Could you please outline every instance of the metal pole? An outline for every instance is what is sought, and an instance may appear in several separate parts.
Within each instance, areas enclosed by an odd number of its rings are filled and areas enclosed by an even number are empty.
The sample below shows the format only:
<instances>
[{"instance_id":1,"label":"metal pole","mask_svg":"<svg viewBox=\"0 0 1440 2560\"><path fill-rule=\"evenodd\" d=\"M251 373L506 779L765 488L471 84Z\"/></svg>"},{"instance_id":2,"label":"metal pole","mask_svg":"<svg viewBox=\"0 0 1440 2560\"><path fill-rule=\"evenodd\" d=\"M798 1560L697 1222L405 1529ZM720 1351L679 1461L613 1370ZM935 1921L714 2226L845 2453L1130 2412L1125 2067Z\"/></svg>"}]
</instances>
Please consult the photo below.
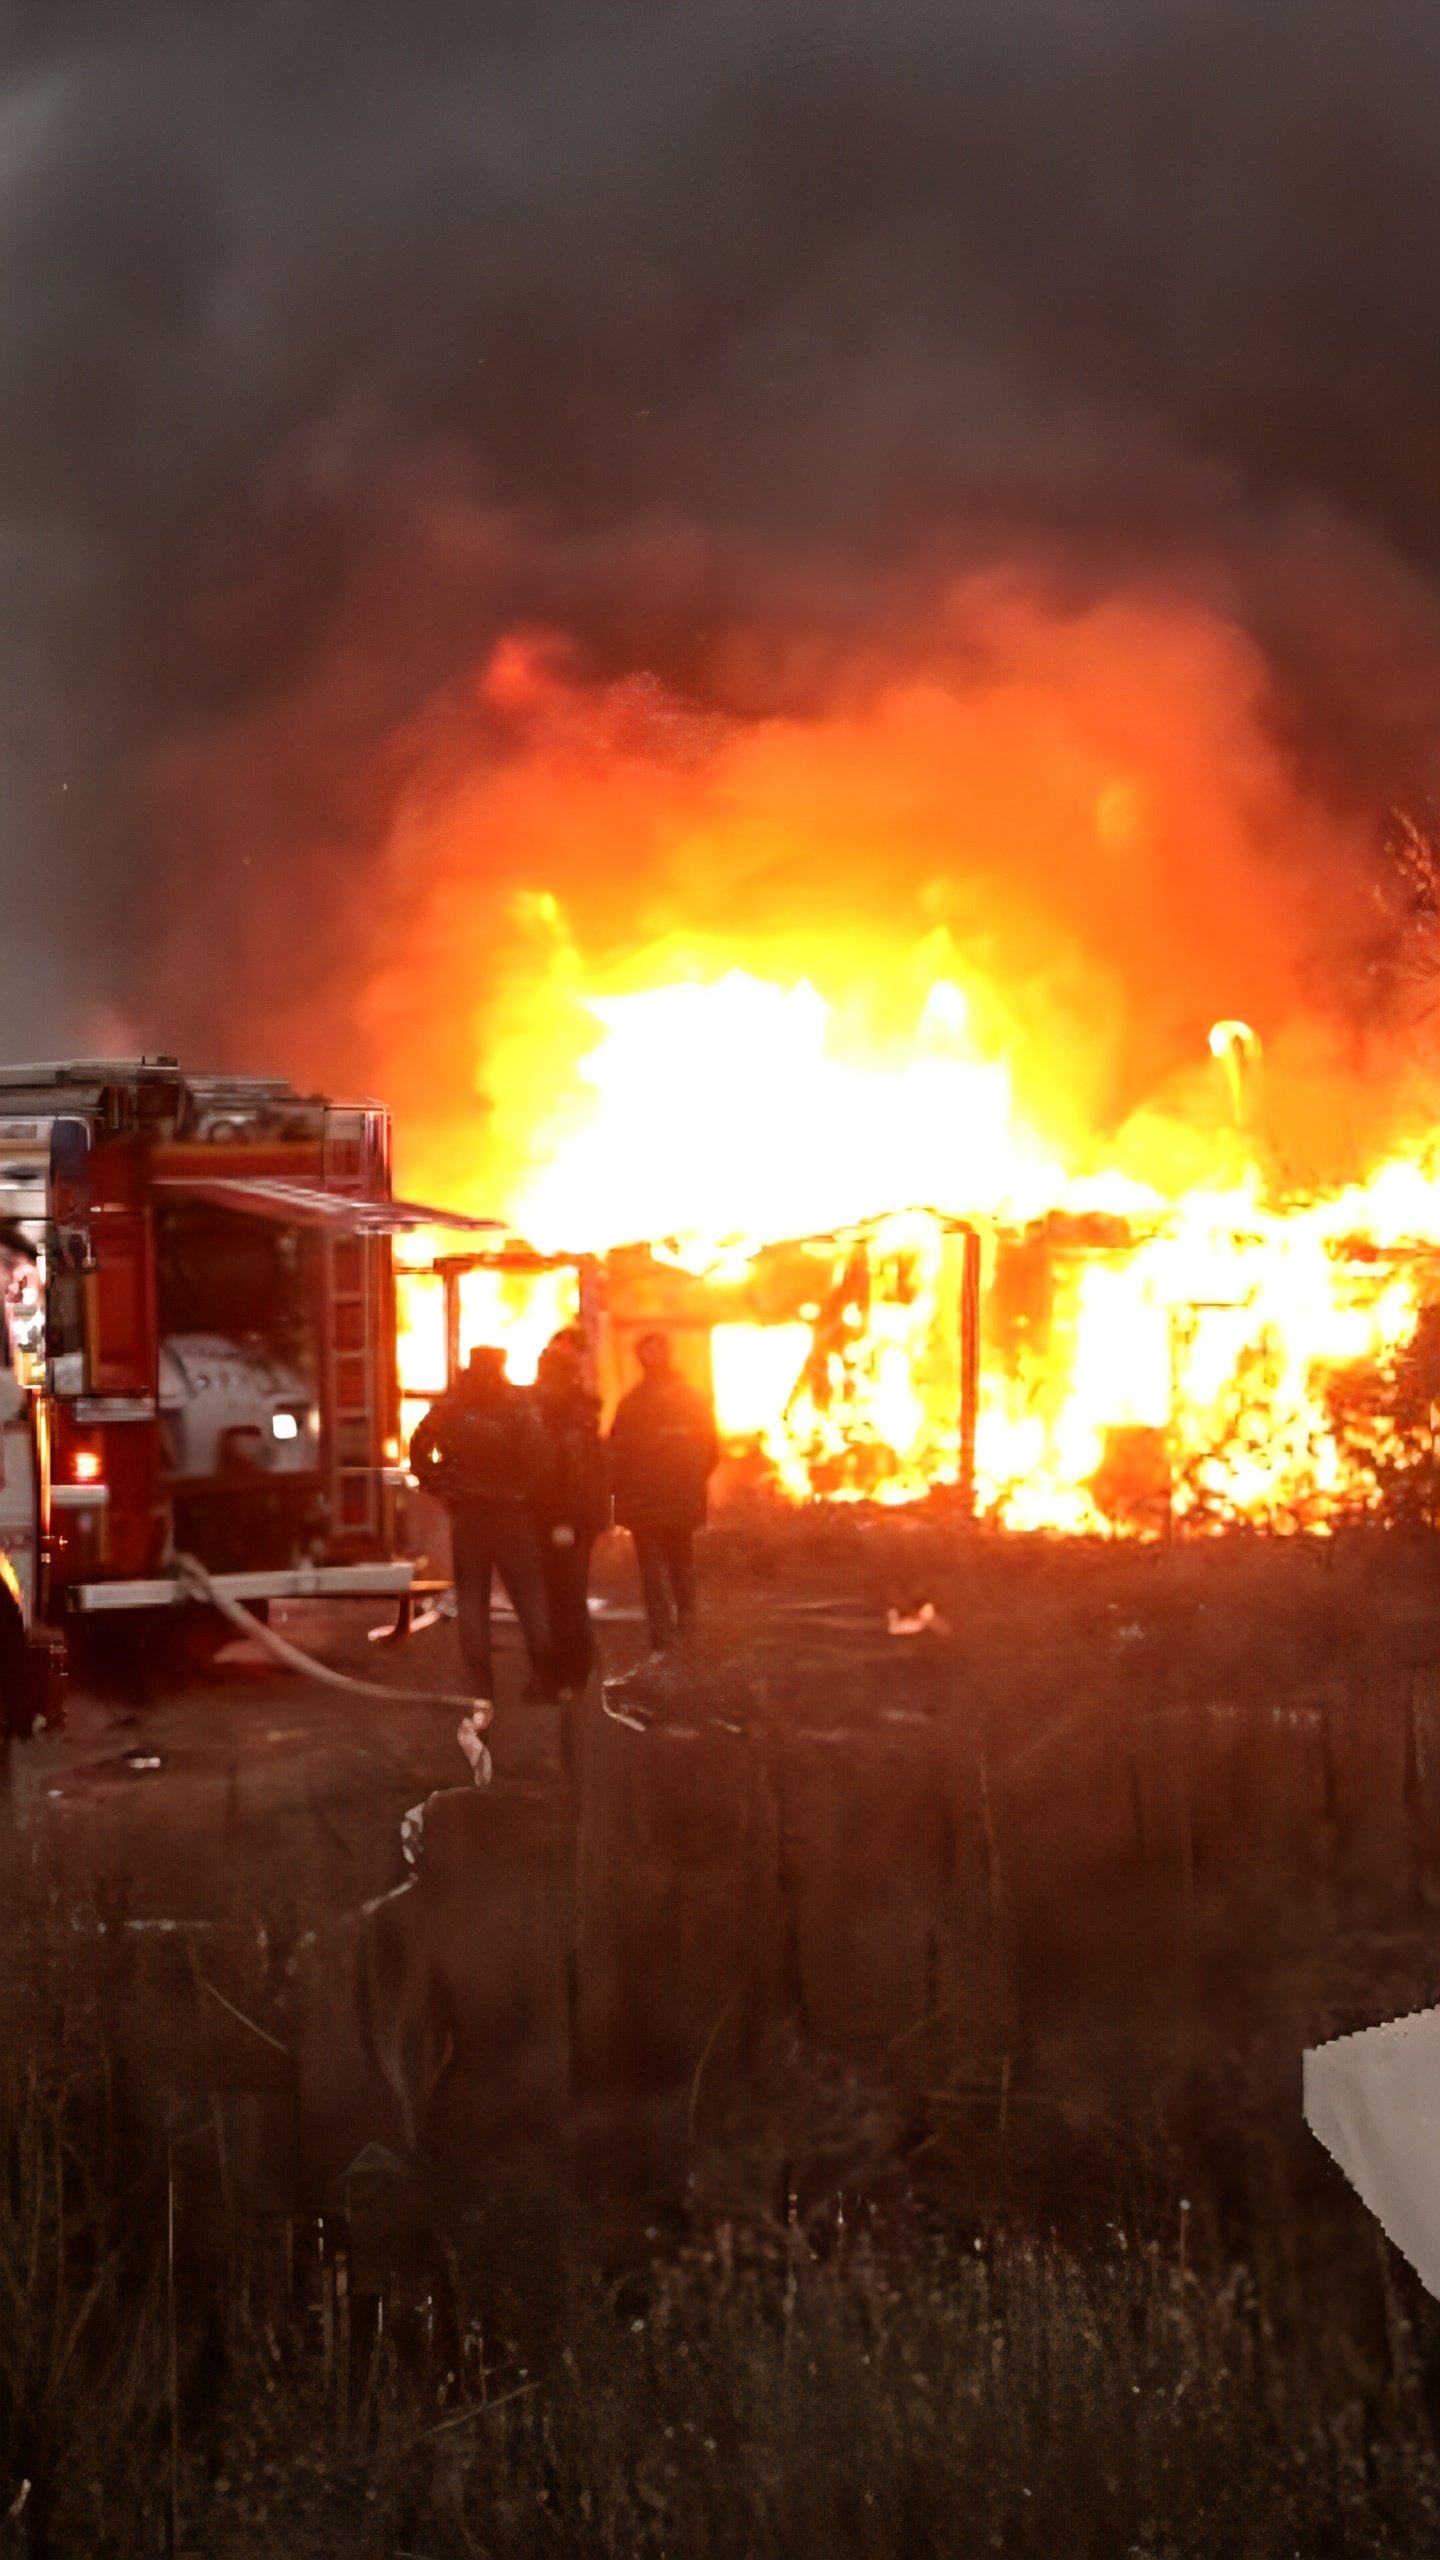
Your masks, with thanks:
<instances>
[{"instance_id":1,"label":"metal pole","mask_svg":"<svg viewBox=\"0 0 1440 2560\"><path fill-rule=\"evenodd\" d=\"M962 1260L960 1304L959 1494L965 1513L973 1518L976 1502L976 1438L980 1366L980 1298L981 1242L978 1230L968 1226L962 1231Z\"/></svg>"}]
</instances>

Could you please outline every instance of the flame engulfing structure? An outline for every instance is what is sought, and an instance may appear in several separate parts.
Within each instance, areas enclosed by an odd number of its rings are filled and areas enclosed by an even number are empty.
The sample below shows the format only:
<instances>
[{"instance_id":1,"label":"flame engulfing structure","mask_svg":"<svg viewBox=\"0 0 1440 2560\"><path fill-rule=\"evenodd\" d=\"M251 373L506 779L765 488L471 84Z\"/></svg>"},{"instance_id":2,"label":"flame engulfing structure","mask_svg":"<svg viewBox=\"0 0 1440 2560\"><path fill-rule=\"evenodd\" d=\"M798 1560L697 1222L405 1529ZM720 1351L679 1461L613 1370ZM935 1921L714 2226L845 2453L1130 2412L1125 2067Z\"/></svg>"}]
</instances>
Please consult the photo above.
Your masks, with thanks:
<instances>
[{"instance_id":1,"label":"flame engulfing structure","mask_svg":"<svg viewBox=\"0 0 1440 2560\"><path fill-rule=\"evenodd\" d=\"M903 1502L956 1479L960 1464L961 1233L978 1228L987 1283L973 1477L980 1506L1010 1526L1075 1531L1157 1527L1162 1519L1318 1527L1372 1504L1407 1450L1398 1412L1380 1408L1357 1437L1348 1391L1363 1377L1393 1378L1440 1276L1440 1180L1398 1158L1364 1182L1309 1202L1267 1202L1255 1177L1166 1199L1126 1179L1068 1178L1009 1117L1004 1069L935 1048L937 1015L956 1046L964 1008L952 980L935 981L907 1064L826 1054L827 1008L815 992L731 972L717 980L595 1000L598 1041L584 1064L589 1112L511 1209L529 1234L615 1245L596 1198L635 1202L625 1168L674 1167L671 1233L657 1245L660 1265L694 1278L708 1321L712 1375L723 1432L756 1455L786 1494ZM555 1280L477 1272L467 1286L464 1340L505 1339L520 1376L568 1309ZM745 1134L734 1159L709 1155L716 1077L732 1040L745 1044ZM708 1198L732 1214L743 1204L750 1171L754 1219L707 1236L693 1220ZM922 1174L934 1201L858 1220L853 1204L911 1199ZM825 1196L845 1223L817 1231ZM830 1144L805 1163L809 1131Z\"/></svg>"},{"instance_id":2,"label":"flame engulfing structure","mask_svg":"<svg viewBox=\"0 0 1440 2560\"><path fill-rule=\"evenodd\" d=\"M1362 1038L1320 986L1359 951L1360 865L1333 819L1301 799L1259 729L1243 647L1223 627L1172 609L1110 608L1063 622L991 597L975 620L990 654L978 672L942 649L885 677L864 669L803 717L719 721L636 687L585 688L537 644L506 643L481 679L483 712L509 721L508 752L417 804L396 833L396 875L428 884L367 1000L423 1157L412 1177L469 1194L542 1255L604 1256L614 1322L671 1317L710 1378L731 1450L788 1496L908 1501L961 1479L980 1510L1013 1527L1147 1533L1168 1522L1319 1527L1429 1481L1428 1312L1440 1217L1422 1078L1394 1040ZM505 1338L521 1376L569 1302L558 1272L474 1274L462 1334ZM483 1108L436 1113L435 1042L471 1042ZM434 1293L412 1285L411 1389L439 1376ZM978 1372L965 1421L964 1298L979 1264ZM422 1034L398 1031L422 957L437 1004ZM623 919L594 892L612 867L628 884Z\"/></svg>"}]
</instances>

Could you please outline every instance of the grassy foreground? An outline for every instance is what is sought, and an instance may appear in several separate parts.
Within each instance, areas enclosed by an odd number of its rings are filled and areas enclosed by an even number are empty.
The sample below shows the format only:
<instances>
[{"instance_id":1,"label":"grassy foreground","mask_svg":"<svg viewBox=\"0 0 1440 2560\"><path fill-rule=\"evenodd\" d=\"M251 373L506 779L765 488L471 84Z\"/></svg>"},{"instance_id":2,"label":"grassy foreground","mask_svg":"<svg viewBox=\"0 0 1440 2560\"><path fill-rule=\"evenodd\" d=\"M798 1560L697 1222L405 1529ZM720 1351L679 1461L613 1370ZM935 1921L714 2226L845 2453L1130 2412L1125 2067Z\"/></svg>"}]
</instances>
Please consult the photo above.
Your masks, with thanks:
<instances>
[{"instance_id":1,"label":"grassy foreground","mask_svg":"<svg viewBox=\"0 0 1440 2560\"><path fill-rule=\"evenodd\" d=\"M62 2039L8 2052L3 2081L0 2356L3 2549L17 2555L201 2553L211 2560L346 2553L356 2560L505 2560L528 2553L753 2560L755 2555L1073 2554L1167 2560L1188 2555L1398 2554L1434 2550L1440 2525L1440 2472L1426 2406L1424 2308L1377 2242L1366 2286L1336 2287L1299 2230L1279 2234L1261 2269L1187 2267L1181 2241L1140 2240L1117 2224L1085 2251L1016 2230L967 2235L894 2210L886 2223L832 2212L806 2233L776 2221L606 2257L556 2194L498 2195L403 2262L330 2231L208 2230L186 2211L175 2145L128 2141L100 2042L72 2019Z\"/></svg>"},{"instance_id":2,"label":"grassy foreground","mask_svg":"<svg viewBox=\"0 0 1440 2560\"><path fill-rule=\"evenodd\" d=\"M514 2560L536 2552L592 2560L920 2560L1000 2553L1059 2560L1364 2560L1440 2550L1436 2314L1298 2125L1298 2052L1307 2039L1426 1998L1437 1892L1433 1775L1402 1743L1440 1717L1440 1611L1431 1564L1362 1553L1039 1557L988 1548L958 1565L945 1541L824 1525L816 1588L868 1571L877 1638L779 1628L768 1715L863 1721L896 1704L993 1733L995 1859L1015 1940L1016 2073L996 2090L941 2079L871 2182L845 2168L845 2211L811 2181L814 2218L725 2220L697 2186L662 2234L618 2220L558 2169L506 2186L484 2160L458 2202L426 2179L326 2226L247 2220L225 2194L199 2061L183 2095L131 2084L114 2035L114 1915L66 1910L41 1879L6 1879L0 1940L0 2553L28 2560L191 2554L198 2560ZM1106 1752L1161 1709L1254 1744L1228 1797L1197 1779L1186 1857L1091 1837L1093 1808L1127 1800ZM1078 2082L1041 2070L1059 2031L1088 2053L1120 2020L1139 2059ZM955 1634L911 1656L886 1642L882 1604L936 1598ZM759 1562L807 1593L799 1536L734 1560L743 1648ZM284 2035L282 2018L216 1935L205 1962L240 2004ZM1325 1747L1335 1783L1291 1815L1300 1775ZM790 2138L765 2125L755 2149L779 2157ZM716 1556L716 1615L729 1597L725 1553Z\"/></svg>"}]
</instances>

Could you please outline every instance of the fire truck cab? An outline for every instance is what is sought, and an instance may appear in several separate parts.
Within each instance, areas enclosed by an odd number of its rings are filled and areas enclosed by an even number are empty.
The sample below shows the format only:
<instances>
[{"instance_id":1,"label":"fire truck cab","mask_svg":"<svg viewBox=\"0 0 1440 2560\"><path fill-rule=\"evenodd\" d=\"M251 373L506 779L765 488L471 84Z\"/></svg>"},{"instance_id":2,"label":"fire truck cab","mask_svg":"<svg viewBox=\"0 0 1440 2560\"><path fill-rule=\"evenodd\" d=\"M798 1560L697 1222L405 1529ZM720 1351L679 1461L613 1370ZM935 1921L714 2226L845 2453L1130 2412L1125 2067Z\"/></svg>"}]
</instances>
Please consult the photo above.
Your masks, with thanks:
<instances>
[{"instance_id":1,"label":"fire truck cab","mask_svg":"<svg viewBox=\"0 0 1440 2560\"><path fill-rule=\"evenodd\" d=\"M396 1550L396 1502L402 1484L391 1234L421 1224L481 1225L392 1202L388 1113L301 1094L282 1081L195 1076L167 1058L0 1067L0 1701L9 1730L29 1730L71 1641L137 1627L137 1612L172 1611L171 1625L200 1617L185 1559L196 1559L215 1590L253 1605L286 1596L403 1596L413 1568Z\"/></svg>"}]
</instances>

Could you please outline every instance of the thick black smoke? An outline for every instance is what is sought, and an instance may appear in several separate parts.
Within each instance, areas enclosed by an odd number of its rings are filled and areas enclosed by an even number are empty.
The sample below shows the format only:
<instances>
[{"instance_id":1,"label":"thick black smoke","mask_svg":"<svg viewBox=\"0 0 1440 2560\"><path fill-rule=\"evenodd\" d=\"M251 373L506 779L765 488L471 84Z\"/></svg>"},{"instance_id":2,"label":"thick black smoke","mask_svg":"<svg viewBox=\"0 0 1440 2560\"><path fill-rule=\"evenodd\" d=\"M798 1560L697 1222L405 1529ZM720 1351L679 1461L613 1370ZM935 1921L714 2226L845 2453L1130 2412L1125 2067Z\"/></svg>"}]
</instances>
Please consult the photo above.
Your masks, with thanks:
<instances>
[{"instance_id":1,"label":"thick black smoke","mask_svg":"<svg viewBox=\"0 0 1440 2560\"><path fill-rule=\"evenodd\" d=\"M804 690L832 645L895 624L938 578L991 555L1018 558L1077 598L1129 581L1175 582L1245 621L1273 669L1272 721L1311 782L1373 814L1437 793L1440 686L1440 16L1393 0L702 0L191 0L172 6L33 4L10 19L0 78L0 1046L11 1053L79 1038L98 1007L148 1042L243 1057L255 1015L340 970L367 933L367 862L405 777L392 742L514 620L563 624L599 672L649 665L702 698L735 683L734 630L785 636L743 657L761 691Z\"/></svg>"}]
</instances>

